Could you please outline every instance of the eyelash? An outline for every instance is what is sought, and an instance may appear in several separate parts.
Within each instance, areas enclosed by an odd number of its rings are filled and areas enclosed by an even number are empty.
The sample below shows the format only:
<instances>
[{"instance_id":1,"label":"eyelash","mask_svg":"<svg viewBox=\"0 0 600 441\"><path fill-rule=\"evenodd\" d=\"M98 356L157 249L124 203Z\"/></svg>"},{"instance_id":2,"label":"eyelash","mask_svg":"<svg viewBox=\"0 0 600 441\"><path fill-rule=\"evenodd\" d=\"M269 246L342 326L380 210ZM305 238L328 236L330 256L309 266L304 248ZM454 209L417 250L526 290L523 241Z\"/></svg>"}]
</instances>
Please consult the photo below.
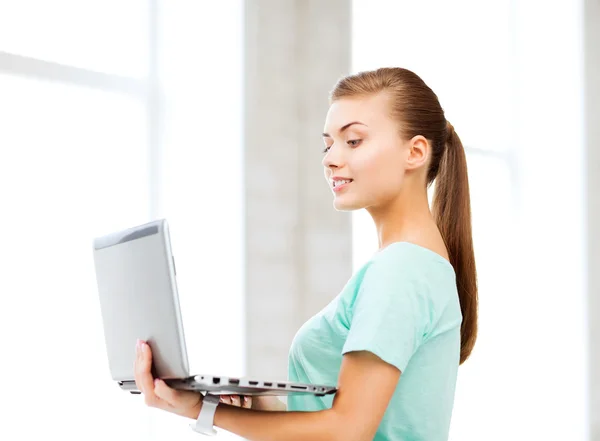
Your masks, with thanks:
<instances>
[{"instance_id":1,"label":"eyelash","mask_svg":"<svg viewBox=\"0 0 600 441\"><path fill-rule=\"evenodd\" d=\"M354 142L358 143L354 145L351 145L351 147L357 147L358 145L362 140L360 139L356 139L354 140L350 140L346 142L349 144L353 142ZM330 147L325 147L325 150L324 148L323 153L327 153L329 151Z\"/></svg>"}]
</instances>

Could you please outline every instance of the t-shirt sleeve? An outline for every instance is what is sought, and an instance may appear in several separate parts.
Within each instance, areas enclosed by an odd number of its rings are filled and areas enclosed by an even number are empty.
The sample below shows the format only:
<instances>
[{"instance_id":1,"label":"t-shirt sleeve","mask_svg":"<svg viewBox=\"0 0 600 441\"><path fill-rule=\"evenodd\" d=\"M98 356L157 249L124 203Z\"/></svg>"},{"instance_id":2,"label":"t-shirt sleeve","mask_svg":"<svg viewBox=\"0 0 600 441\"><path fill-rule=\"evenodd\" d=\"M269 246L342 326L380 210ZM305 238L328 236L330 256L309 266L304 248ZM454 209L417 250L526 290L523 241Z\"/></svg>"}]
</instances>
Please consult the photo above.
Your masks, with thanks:
<instances>
[{"instance_id":1,"label":"t-shirt sleeve","mask_svg":"<svg viewBox=\"0 0 600 441\"><path fill-rule=\"evenodd\" d=\"M367 268L351 309L351 319L347 339L343 347L342 354L354 351L369 351L388 363L404 371L410 359L422 343L430 322L431 309L426 294L426 283L417 271L412 271L409 264L405 269L398 262L382 260L374 262Z\"/></svg>"}]
</instances>

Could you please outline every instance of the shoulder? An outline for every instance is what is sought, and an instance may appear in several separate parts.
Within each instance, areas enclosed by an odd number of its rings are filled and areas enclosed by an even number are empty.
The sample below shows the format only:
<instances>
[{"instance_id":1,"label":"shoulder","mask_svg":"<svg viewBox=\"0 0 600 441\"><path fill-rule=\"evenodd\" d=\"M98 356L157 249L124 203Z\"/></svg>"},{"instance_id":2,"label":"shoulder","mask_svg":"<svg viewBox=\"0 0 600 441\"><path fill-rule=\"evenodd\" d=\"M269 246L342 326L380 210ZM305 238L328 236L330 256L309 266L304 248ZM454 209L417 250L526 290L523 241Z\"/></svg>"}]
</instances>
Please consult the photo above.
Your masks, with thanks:
<instances>
[{"instance_id":1,"label":"shoulder","mask_svg":"<svg viewBox=\"0 0 600 441\"><path fill-rule=\"evenodd\" d=\"M387 281L401 281L418 280L423 278L427 278L436 273L453 273L452 265L443 257L430 249L408 242L394 242L378 252L369 260L361 272L362 279L371 279L374 277L387 279Z\"/></svg>"},{"instance_id":2,"label":"shoulder","mask_svg":"<svg viewBox=\"0 0 600 441\"><path fill-rule=\"evenodd\" d=\"M390 307L405 308L408 303L421 310L436 311L442 311L450 300L456 295L456 279L453 267L447 260L440 255L426 248L407 242L398 242L390 245L373 256L360 271L358 280L350 302L351 307L360 302L362 297L364 303L374 303L383 308Z\"/></svg>"}]
</instances>

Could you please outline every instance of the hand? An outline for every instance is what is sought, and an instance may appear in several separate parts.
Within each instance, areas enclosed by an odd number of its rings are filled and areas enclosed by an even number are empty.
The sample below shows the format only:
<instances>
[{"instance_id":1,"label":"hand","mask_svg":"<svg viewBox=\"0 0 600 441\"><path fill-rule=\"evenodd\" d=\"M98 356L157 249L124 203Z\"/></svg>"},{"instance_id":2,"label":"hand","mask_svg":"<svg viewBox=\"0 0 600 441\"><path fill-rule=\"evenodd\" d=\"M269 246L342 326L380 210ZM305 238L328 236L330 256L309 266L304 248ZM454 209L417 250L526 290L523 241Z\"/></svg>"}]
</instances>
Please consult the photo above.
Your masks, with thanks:
<instances>
[{"instance_id":1,"label":"hand","mask_svg":"<svg viewBox=\"0 0 600 441\"><path fill-rule=\"evenodd\" d=\"M136 347L136 357L134 369L136 387L141 391L144 396L146 405L167 411L178 415L196 419L202 406L202 396L199 392L171 389L162 379L154 379L151 373L152 359L152 352L150 346L144 341L138 340Z\"/></svg>"},{"instance_id":2,"label":"hand","mask_svg":"<svg viewBox=\"0 0 600 441\"><path fill-rule=\"evenodd\" d=\"M252 396L228 395L220 395L220 401L225 404L232 405L238 407L248 408L252 408Z\"/></svg>"}]
</instances>

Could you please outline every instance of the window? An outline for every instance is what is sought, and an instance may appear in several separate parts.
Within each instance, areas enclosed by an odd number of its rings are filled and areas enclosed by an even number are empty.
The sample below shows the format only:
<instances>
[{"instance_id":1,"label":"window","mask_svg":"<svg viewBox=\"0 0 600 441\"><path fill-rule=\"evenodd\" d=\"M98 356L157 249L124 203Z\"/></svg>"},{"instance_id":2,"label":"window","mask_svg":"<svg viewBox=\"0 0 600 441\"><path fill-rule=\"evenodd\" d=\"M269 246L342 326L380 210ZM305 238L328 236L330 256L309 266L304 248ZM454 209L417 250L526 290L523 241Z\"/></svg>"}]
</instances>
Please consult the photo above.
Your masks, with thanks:
<instances>
[{"instance_id":1,"label":"window","mask_svg":"<svg viewBox=\"0 0 600 441\"><path fill-rule=\"evenodd\" d=\"M0 430L7 438L31 429L32 422L50 432L75 435L89 432L90 421L111 420L113 425L93 424L97 434L114 437L114 429L135 439L143 439L146 435L137 433L144 424L131 424L143 416L143 411L109 381L92 260L91 245L94 233L145 221L149 210L147 175L148 152L145 137L145 111L138 101L129 97L93 89L1 74L0 79L0 106L2 159L0 163L3 244L1 253L4 270L0 282L4 306L0 310L0 331L3 343L3 362L0 368L14 411Z\"/></svg>"},{"instance_id":2,"label":"window","mask_svg":"<svg viewBox=\"0 0 600 441\"><path fill-rule=\"evenodd\" d=\"M25 438L38 426L69 439L93 434L97 439L170 440L195 437L184 420L146 407L140 398L124 392L110 379L93 266L92 237L161 217L168 218L177 262L180 299L192 372L244 375L243 316L242 115L242 2L208 6L200 2L116 1L85 3L62 0L49 5L28 1L0 5L0 186L2 246L0 330L3 351L0 375L5 381L4 395L12 410L0 429L0 438ZM223 431L221 439L239 439ZM208 43L216 38L221 42L218 48ZM227 323L219 312L227 310Z\"/></svg>"},{"instance_id":3,"label":"window","mask_svg":"<svg viewBox=\"0 0 600 441\"><path fill-rule=\"evenodd\" d=\"M54 0L50 2L42 2L35 0L21 0L17 2L3 2L0 6L0 51L26 57L99 72L143 79L147 75L149 59L149 0L129 0L125 2L117 0L82 2L75 0Z\"/></svg>"}]
</instances>

